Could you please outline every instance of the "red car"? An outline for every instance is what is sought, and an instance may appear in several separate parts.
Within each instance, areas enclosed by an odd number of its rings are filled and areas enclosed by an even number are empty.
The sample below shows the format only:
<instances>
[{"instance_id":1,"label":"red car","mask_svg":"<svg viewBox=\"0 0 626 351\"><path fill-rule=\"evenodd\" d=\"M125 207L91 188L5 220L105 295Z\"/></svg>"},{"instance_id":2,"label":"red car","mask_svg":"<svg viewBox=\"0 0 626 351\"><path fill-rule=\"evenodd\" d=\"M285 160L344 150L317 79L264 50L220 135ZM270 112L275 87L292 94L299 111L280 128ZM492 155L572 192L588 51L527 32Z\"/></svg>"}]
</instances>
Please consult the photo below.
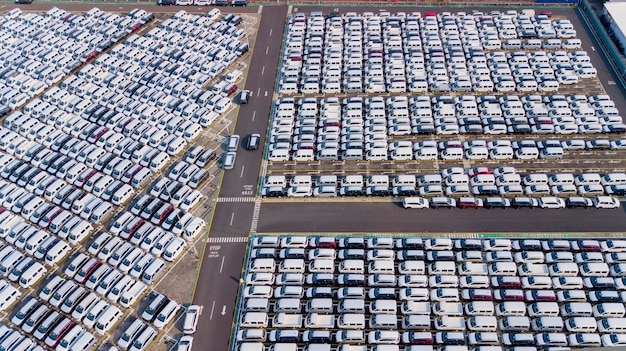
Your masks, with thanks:
<instances>
[{"instance_id":1,"label":"red car","mask_svg":"<svg viewBox=\"0 0 626 351\"><path fill-rule=\"evenodd\" d=\"M474 177L481 174L491 174L491 172L490 168L486 167L477 167L470 169L468 172L468 176L470 177Z\"/></svg>"},{"instance_id":2,"label":"red car","mask_svg":"<svg viewBox=\"0 0 626 351\"><path fill-rule=\"evenodd\" d=\"M85 270L85 273L80 283L85 283L96 270L97 269L102 265L102 262L98 261L96 261L89 267Z\"/></svg>"},{"instance_id":3,"label":"red car","mask_svg":"<svg viewBox=\"0 0 626 351\"><path fill-rule=\"evenodd\" d=\"M336 246L335 238L333 237L319 237L311 239L310 243L311 247L320 248L335 248Z\"/></svg>"},{"instance_id":4,"label":"red car","mask_svg":"<svg viewBox=\"0 0 626 351\"><path fill-rule=\"evenodd\" d=\"M75 181L79 184L77 186L82 189L86 182L93 176L98 172L94 169L92 169L87 172L81 180L79 176L79 178Z\"/></svg>"},{"instance_id":5,"label":"red car","mask_svg":"<svg viewBox=\"0 0 626 351\"><path fill-rule=\"evenodd\" d=\"M527 302L550 301L548 302L556 301L557 299L554 291L550 290L531 290L525 292L525 298Z\"/></svg>"},{"instance_id":6,"label":"red car","mask_svg":"<svg viewBox=\"0 0 626 351\"><path fill-rule=\"evenodd\" d=\"M492 295L491 290L487 289L464 289L461 295L461 299L465 301L491 301L492 299Z\"/></svg>"},{"instance_id":7,"label":"red car","mask_svg":"<svg viewBox=\"0 0 626 351\"><path fill-rule=\"evenodd\" d=\"M476 209L484 207L483 206L483 204L482 199L475 198L471 197L461 197L457 202L457 207L460 208L472 208Z\"/></svg>"},{"instance_id":8,"label":"red car","mask_svg":"<svg viewBox=\"0 0 626 351\"><path fill-rule=\"evenodd\" d=\"M499 288L503 287L508 288L521 288L521 281L519 277L509 276L500 276L498 277L492 277L491 284L494 288Z\"/></svg>"},{"instance_id":9,"label":"red car","mask_svg":"<svg viewBox=\"0 0 626 351\"><path fill-rule=\"evenodd\" d=\"M89 62L94 59L96 58L99 53L98 51L93 51L87 55L84 60L85 63Z\"/></svg>"},{"instance_id":10,"label":"red car","mask_svg":"<svg viewBox=\"0 0 626 351\"><path fill-rule=\"evenodd\" d=\"M553 17L552 16L552 12L548 10L541 10L543 11L539 11L538 15L544 15L548 17L549 18Z\"/></svg>"},{"instance_id":11,"label":"red car","mask_svg":"<svg viewBox=\"0 0 626 351\"><path fill-rule=\"evenodd\" d=\"M227 96L230 96L236 92L237 88L238 88L236 84L233 84L226 92Z\"/></svg>"},{"instance_id":12,"label":"red car","mask_svg":"<svg viewBox=\"0 0 626 351\"><path fill-rule=\"evenodd\" d=\"M130 33L134 33L142 27L142 24L140 23L136 23L130 27Z\"/></svg>"},{"instance_id":13,"label":"red car","mask_svg":"<svg viewBox=\"0 0 626 351\"><path fill-rule=\"evenodd\" d=\"M599 242L595 240L577 240L573 242L571 246L574 251L588 251L597 252L601 251L601 248Z\"/></svg>"}]
</instances>

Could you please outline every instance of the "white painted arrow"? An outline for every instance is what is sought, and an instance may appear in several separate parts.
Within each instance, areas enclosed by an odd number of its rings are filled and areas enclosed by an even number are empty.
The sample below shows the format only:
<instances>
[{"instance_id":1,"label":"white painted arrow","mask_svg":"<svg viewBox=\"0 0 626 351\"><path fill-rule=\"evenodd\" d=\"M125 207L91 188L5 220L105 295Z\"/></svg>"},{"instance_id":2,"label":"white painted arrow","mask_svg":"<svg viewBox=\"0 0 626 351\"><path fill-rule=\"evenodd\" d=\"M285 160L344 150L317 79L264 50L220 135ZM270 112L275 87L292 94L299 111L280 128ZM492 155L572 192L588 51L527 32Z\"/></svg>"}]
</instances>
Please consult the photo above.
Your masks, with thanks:
<instances>
[{"instance_id":1,"label":"white painted arrow","mask_svg":"<svg viewBox=\"0 0 626 351\"><path fill-rule=\"evenodd\" d=\"M226 313L226 305L224 305L221 312L221 315L225 315Z\"/></svg>"}]
</instances>

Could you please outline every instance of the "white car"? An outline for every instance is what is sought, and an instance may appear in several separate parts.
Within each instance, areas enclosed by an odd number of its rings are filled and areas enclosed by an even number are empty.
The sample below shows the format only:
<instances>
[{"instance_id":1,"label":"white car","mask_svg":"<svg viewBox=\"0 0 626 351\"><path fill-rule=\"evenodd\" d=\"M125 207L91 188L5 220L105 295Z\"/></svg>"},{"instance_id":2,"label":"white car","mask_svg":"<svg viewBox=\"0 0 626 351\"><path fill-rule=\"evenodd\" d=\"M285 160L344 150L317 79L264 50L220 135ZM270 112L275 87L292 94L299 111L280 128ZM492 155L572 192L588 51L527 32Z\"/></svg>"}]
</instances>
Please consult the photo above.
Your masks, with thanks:
<instances>
[{"instance_id":1,"label":"white car","mask_svg":"<svg viewBox=\"0 0 626 351\"><path fill-rule=\"evenodd\" d=\"M565 202L563 199L556 197L551 197L547 196L549 197L541 197L539 200L539 204L541 208L554 209L558 209L565 208Z\"/></svg>"},{"instance_id":2,"label":"white car","mask_svg":"<svg viewBox=\"0 0 626 351\"><path fill-rule=\"evenodd\" d=\"M429 208L429 202L425 198L419 197L408 197L403 200L403 204L404 208L415 208L422 209Z\"/></svg>"},{"instance_id":3,"label":"white car","mask_svg":"<svg viewBox=\"0 0 626 351\"><path fill-rule=\"evenodd\" d=\"M597 208L608 209L612 209L619 208L620 206L620 201L616 198L609 196L597 196L593 201L594 206Z\"/></svg>"}]
</instances>

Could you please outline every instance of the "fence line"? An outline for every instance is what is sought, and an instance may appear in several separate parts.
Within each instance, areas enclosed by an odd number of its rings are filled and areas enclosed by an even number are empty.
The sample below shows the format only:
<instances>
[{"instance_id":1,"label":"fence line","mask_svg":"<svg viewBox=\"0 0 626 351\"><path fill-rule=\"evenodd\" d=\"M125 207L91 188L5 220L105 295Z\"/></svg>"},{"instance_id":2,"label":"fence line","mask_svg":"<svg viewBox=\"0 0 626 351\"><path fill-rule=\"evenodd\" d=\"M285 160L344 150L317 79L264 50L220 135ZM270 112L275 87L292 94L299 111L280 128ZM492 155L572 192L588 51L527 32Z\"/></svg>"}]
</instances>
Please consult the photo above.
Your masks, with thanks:
<instances>
[{"instance_id":1,"label":"fence line","mask_svg":"<svg viewBox=\"0 0 626 351\"><path fill-rule=\"evenodd\" d=\"M340 0L336 1L312 0L278 0L274 1L260 0L249 0L250 4L268 5L277 4L285 4L303 6L309 6L313 5L320 6L415 6L438 7L457 7L474 7L478 8L483 7L503 6L512 7L552 7L556 6L561 7L574 5L572 4L565 4L561 1L557 0L553 2L542 3L538 3L534 0L518 0L514 1L506 0L489 0L481 1L475 0L471 1L457 0Z\"/></svg>"}]
</instances>

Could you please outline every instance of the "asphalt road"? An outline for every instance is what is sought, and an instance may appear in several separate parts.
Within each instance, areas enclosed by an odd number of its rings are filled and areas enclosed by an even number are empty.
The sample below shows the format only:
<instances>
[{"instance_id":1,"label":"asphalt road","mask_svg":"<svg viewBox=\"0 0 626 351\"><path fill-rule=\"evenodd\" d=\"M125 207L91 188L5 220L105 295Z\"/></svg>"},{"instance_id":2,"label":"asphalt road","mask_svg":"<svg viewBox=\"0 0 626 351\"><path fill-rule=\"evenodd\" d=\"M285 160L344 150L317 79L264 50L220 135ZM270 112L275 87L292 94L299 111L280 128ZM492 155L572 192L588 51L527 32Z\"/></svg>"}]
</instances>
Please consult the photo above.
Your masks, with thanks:
<instances>
[{"instance_id":1,"label":"asphalt road","mask_svg":"<svg viewBox=\"0 0 626 351\"><path fill-rule=\"evenodd\" d=\"M240 106L234 133L240 135L242 141L234 169L225 172L219 194L219 198L234 197L251 197L257 193L257 185L263 154L264 140L257 151L245 150L246 135L257 133L264 137L267 133L270 112L287 8L281 7L264 8L261 19L245 86L252 94L249 104ZM197 327L199 332L194 335L194 350L227 350L229 343L245 248L245 244L242 239L237 243L225 243L207 244L203 262L200 270L193 303L205 306ZM221 237L234 238L247 238L252 222L254 202L217 202L209 236L213 239Z\"/></svg>"},{"instance_id":2,"label":"asphalt road","mask_svg":"<svg viewBox=\"0 0 626 351\"><path fill-rule=\"evenodd\" d=\"M314 203L291 203L287 206L283 203L265 203L261 208L261 214L258 228L259 232L390 232L420 233L425 232L439 233L472 232L502 233L512 232L623 232L626 227L626 214L623 207L615 210L581 209L548 210L510 209L478 209L443 209L411 210L402 208L401 203L377 203L359 202L343 203L318 202Z\"/></svg>"}]
</instances>

